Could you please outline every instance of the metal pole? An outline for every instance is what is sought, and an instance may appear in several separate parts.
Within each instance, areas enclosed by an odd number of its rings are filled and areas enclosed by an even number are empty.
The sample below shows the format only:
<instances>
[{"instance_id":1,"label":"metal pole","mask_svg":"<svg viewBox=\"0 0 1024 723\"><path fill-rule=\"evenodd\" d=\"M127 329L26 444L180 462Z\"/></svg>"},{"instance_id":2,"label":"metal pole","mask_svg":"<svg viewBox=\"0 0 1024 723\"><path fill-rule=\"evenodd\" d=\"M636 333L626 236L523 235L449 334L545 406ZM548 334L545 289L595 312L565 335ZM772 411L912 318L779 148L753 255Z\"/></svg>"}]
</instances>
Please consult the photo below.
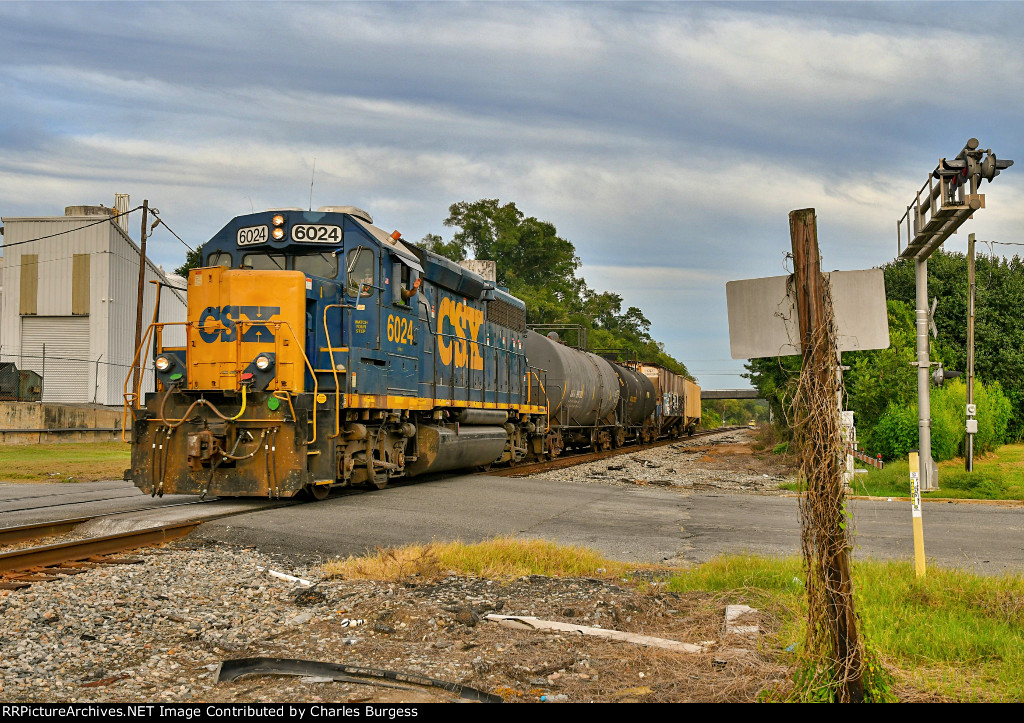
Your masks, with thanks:
<instances>
[{"instance_id":1,"label":"metal pole","mask_svg":"<svg viewBox=\"0 0 1024 723\"><path fill-rule=\"evenodd\" d=\"M976 284L975 277L975 234L971 233L968 237L968 280L969 286L967 340L967 377L966 400L968 412L966 416L969 421L975 417L970 411L974 402L974 341ZM972 425L968 420L968 425L965 459L965 470L973 473L973 446L974 434L970 429Z\"/></svg>"},{"instance_id":2,"label":"metal pole","mask_svg":"<svg viewBox=\"0 0 1024 723\"><path fill-rule=\"evenodd\" d=\"M146 250L148 211L148 200L143 200L140 242L140 262L137 301L137 309L133 353L138 350L141 343L146 264ZM139 397L140 391L140 369L146 362L140 357L138 366L133 368L133 382L134 406L139 409L140 403Z\"/></svg>"},{"instance_id":3,"label":"metal pole","mask_svg":"<svg viewBox=\"0 0 1024 723\"><path fill-rule=\"evenodd\" d=\"M932 464L930 431L931 427L930 412L930 369L928 327L927 283L927 259L916 258L915 262L916 280L916 322L917 344L919 425L920 475L921 489L927 491L938 488L938 479L932 479Z\"/></svg>"}]
</instances>

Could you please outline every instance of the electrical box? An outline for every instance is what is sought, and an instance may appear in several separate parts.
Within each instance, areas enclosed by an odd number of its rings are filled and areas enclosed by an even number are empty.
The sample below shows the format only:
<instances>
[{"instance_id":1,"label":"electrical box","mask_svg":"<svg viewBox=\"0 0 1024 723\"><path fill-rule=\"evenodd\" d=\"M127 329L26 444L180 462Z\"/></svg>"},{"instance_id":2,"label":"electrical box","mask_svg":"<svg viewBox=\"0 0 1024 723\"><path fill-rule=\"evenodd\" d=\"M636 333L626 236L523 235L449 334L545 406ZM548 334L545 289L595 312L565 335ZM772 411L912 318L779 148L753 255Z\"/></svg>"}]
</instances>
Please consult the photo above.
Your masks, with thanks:
<instances>
[{"instance_id":1,"label":"electrical box","mask_svg":"<svg viewBox=\"0 0 1024 723\"><path fill-rule=\"evenodd\" d=\"M977 408L976 404L971 403L966 405L966 412L967 416L976 416Z\"/></svg>"},{"instance_id":2,"label":"electrical box","mask_svg":"<svg viewBox=\"0 0 1024 723\"><path fill-rule=\"evenodd\" d=\"M966 419L966 432L969 434L977 434L978 430L978 419Z\"/></svg>"}]
</instances>

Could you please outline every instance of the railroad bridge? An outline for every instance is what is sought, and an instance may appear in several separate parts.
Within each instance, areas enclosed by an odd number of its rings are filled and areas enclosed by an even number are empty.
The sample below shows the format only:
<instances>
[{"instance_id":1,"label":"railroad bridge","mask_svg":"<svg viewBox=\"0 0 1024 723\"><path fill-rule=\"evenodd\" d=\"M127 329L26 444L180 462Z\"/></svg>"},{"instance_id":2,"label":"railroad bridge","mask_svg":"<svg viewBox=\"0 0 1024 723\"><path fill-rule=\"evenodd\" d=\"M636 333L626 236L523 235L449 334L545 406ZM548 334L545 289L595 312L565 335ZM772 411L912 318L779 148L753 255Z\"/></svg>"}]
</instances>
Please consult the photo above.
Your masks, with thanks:
<instances>
[{"instance_id":1,"label":"railroad bridge","mask_svg":"<svg viewBox=\"0 0 1024 723\"><path fill-rule=\"evenodd\" d=\"M756 389L721 389L715 390L701 389L701 400L720 399L762 399Z\"/></svg>"}]
</instances>

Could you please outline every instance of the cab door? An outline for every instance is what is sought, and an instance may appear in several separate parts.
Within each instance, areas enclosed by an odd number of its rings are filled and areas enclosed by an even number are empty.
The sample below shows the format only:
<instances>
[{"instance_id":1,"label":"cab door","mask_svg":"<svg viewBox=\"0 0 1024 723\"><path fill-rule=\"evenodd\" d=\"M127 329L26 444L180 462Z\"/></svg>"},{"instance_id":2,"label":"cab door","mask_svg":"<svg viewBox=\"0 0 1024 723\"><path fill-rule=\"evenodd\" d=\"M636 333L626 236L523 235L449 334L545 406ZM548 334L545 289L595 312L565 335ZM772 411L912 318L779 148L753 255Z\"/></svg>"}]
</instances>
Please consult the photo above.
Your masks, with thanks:
<instances>
[{"instance_id":1,"label":"cab door","mask_svg":"<svg viewBox=\"0 0 1024 723\"><path fill-rule=\"evenodd\" d=\"M388 361L381 350L380 322L381 272L379 249L365 244L350 249L346 255L344 300L349 306L347 336L352 367L351 374L350 391L362 394L385 394Z\"/></svg>"}]
</instances>

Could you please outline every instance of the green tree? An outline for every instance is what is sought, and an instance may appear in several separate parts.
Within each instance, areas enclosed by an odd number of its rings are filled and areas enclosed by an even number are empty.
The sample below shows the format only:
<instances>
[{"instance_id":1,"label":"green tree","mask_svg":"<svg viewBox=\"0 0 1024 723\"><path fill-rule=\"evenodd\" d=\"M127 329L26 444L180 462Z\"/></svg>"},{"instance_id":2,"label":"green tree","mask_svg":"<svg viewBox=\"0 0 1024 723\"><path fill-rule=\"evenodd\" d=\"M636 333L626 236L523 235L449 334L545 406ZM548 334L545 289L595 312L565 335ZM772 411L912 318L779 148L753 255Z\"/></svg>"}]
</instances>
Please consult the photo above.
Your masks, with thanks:
<instances>
[{"instance_id":1,"label":"green tree","mask_svg":"<svg viewBox=\"0 0 1024 723\"><path fill-rule=\"evenodd\" d=\"M999 382L1002 390L1010 402L1012 413L1007 432L1008 438L1016 439L1024 435L1024 280L1024 263L1017 255L1010 258L981 255L976 258L976 280L975 367L977 377ZM929 298L939 298L935 318L943 363L947 368L964 371L966 367L967 261L965 255L939 250L928 261ZM888 299L905 302L912 309L915 305L915 277L913 261L896 260L883 266Z\"/></svg>"},{"instance_id":2,"label":"green tree","mask_svg":"<svg viewBox=\"0 0 1024 723\"><path fill-rule=\"evenodd\" d=\"M203 245L201 244L194 250L187 251L184 263L175 269L174 273L180 276L187 278L190 270L194 268L199 268L201 264L201 257Z\"/></svg>"},{"instance_id":3,"label":"green tree","mask_svg":"<svg viewBox=\"0 0 1024 723\"><path fill-rule=\"evenodd\" d=\"M588 287L584 279L577 275L581 265L573 243L559 236L555 225L524 214L513 202L502 203L499 199L483 199L478 201L453 203L443 224L455 230L451 241L445 242L438 234L427 234L419 245L457 262L469 257L493 260L497 263L497 282L526 303L529 323L579 325L586 330L589 348L616 355L623 359L638 359L658 363L675 372L689 376L685 366L670 356L650 334L651 323L638 307L629 307L623 312L623 297L613 292L598 292Z\"/></svg>"}]
</instances>

